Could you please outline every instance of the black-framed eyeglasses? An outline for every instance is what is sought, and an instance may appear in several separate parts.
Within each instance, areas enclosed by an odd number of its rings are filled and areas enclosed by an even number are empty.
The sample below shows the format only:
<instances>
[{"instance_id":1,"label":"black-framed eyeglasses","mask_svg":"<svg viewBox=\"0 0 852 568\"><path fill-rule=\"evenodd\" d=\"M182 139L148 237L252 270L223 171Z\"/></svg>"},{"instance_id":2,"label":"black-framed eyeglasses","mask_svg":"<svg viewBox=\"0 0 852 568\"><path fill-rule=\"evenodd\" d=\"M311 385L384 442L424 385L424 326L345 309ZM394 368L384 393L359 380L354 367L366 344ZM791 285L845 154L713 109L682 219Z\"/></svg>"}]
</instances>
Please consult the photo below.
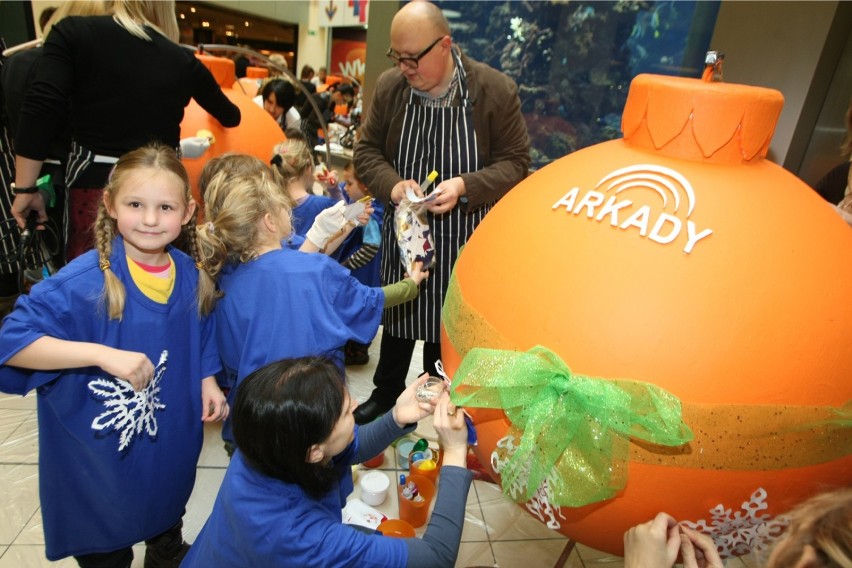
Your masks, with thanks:
<instances>
[{"instance_id":1,"label":"black-framed eyeglasses","mask_svg":"<svg viewBox=\"0 0 852 568\"><path fill-rule=\"evenodd\" d=\"M445 36L441 36L433 42L427 47L415 56L409 57L401 56L393 51L392 47L388 49L386 56L397 65L402 64L411 69L417 69L419 65L419 61L429 53Z\"/></svg>"}]
</instances>

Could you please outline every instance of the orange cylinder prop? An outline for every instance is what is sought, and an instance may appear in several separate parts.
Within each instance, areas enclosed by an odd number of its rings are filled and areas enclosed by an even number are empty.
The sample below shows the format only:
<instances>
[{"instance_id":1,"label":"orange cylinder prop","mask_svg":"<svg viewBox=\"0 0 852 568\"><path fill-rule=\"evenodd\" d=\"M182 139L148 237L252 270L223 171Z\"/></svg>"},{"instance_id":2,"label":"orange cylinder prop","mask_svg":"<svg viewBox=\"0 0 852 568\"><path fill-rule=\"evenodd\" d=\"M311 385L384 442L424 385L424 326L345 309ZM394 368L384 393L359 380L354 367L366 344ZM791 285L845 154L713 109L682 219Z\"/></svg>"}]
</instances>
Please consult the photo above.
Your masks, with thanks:
<instances>
[{"instance_id":1,"label":"orange cylinder prop","mask_svg":"<svg viewBox=\"0 0 852 568\"><path fill-rule=\"evenodd\" d=\"M267 68L250 66L246 70L246 77L254 79L263 79L269 76L269 72Z\"/></svg>"},{"instance_id":2,"label":"orange cylinder prop","mask_svg":"<svg viewBox=\"0 0 852 568\"><path fill-rule=\"evenodd\" d=\"M574 373L595 377L642 381L662 387L680 399L684 422L694 431L694 440L676 449L631 441L626 485L612 498L575 508L553 505L543 490L521 506L554 530L596 549L623 554L622 532L663 510L711 535L724 556L740 555L768 545L785 527L780 514L819 491L852 483L852 340L852 231L825 201L792 174L764 159L784 98L770 89L641 74L632 82L621 124L625 138L596 145L562 158L525 179L495 206L472 236L457 263L443 312L442 358L451 378L468 351L475 347L525 351L539 344L558 354ZM479 433L477 456L499 482L501 466L518 442L507 437L510 422L502 410L469 408Z\"/></svg>"},{"instance_id":3,"label":"orange cylinder prop","mask_svg":"<svg viewBox=\"0 0 852 568\"><path fill-rule=\"evenodd\" d=\"M195 199L201 204L198 182L203 165L213 157L230 152L241 153L256 156L265 162L269 161L274 146L285 139L280 127L272 117L242 92L233 88L236 80L234 72L234 62L228 59L204 55L196 55L211 71L227 97L240 108L241 116L240 125L234 128L225 128L193 100L186 108L181 126L181 138L194 137L202 130L206 130L213 134L214 142L204 154L197 158L184 158L183 162L189 175Z\"/></svg>"},{"instance_id":4,"label":"orange cylinder prop","mask_svg":"<svg viewBox=\"0 0 852 568\"><path fill-rule=\"evenodd\" d=\"M236 80L233 84L232 87L235 91L240 92L251 98L253 98L259 94L260 80L252 78L245 77Z\"/></svg>"}]
</instances>

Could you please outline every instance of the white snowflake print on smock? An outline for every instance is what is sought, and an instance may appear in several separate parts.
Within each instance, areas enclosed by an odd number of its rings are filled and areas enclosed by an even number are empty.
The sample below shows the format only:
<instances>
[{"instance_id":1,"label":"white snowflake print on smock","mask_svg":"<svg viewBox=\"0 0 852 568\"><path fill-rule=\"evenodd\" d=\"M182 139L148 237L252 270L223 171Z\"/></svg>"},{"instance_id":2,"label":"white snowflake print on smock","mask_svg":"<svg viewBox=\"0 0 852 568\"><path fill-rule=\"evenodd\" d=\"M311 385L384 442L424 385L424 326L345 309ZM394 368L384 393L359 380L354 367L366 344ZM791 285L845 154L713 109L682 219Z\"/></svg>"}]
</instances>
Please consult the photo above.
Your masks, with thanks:
<instances>
[{"instance_id":1,"label":"white snowflake print on smock","mask_svg":"<svg viewBox=\"0 0 852 568\"><path fill-rule=\"evenodd\" d=\"M768 508L766 489L758 488L747 501L742 503L741 511L733 512L731 508L725 508L721 503L709 511L712 520L709 526L705 518L696 522L682 521L684 525L709 535L714 541L721 558L744 555L753 552L765 552L779 537L789 524L789 518L783 515L772 517L766 513L760 513Z\"/></svg>"},{"instance_id":2,"label":"white snowflake print on smock","mask_svg":"<svg viewBox=\"0 0 852 568\"><path fill-rule=\"evenodd\" d=\"M153 379L142 391L134 391L130 383L114 377L110 379L94 379L87 386L107 409L93 420L91 427L98 431L113 429L119 433L119 452L125 450L137 435L141 434L143 430L151 437L156 437L158 428L155 412L164 409L165 405L159 400L160 384L167 367L168 350L164 350L155 369Z\"/></svg>"}]
</instances>

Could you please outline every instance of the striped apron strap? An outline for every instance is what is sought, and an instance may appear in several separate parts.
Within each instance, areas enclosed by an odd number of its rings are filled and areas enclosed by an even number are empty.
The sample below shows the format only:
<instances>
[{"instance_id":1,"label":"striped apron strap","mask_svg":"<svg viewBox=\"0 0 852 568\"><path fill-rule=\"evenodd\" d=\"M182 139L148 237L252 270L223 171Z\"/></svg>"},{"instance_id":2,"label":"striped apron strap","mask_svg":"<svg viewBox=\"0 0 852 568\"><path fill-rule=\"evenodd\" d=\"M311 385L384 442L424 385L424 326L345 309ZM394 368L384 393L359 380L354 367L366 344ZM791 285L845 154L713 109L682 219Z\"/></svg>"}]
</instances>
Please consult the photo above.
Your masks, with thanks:
<instances>
[{"instance_id":1,"label":"striped apron strap","mask_svg":"<svg viewBox=\"0 0 852 568\"><path fill-rule=\"evenodd\" d=\"M423 105L417 96L411 92L404 117L400 144L394 166L403 178L421 181L434 169L439 174L436 183L479 169L480 164L472 118L472 105L459 56L453 52L458 72L459 104L439 107ZM383 320L386 332L398 337L438 342L440 335L440 313L453 265L458 256L459 249L467 240L490 207L481 208L469 214L463 213L459 206L440 217L426 213L435 243L436 265L430 272L430 277L422 284L418 299L385 310ZM386 210L383 228L382 281L387 284L403 278L403 268L395 235L393 219L395 208L390 205Z\"/></svg>"}]
</instances>

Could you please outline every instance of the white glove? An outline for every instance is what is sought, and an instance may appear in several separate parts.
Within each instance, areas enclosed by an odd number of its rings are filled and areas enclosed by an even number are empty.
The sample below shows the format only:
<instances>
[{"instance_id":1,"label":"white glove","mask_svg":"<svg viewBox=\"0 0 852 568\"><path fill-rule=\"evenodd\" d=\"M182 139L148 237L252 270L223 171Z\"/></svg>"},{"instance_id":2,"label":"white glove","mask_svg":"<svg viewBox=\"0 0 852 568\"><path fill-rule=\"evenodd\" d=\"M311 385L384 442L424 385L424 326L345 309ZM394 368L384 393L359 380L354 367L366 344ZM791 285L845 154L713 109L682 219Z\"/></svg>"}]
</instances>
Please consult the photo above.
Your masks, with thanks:
<instances>
[{"instance_id":1,"label":"white glove","mask_svg":"<svg viewBox=\"0 0 852 568\"><path fill-rule=\"evenodd\" d=\"M307 239L322 251L331 237L343 231L349 222L344 215L345 204L340 200L333 206L324 210L317 215L313 224L306 234Z\"/></svg>"},{"instance_id":2,"label":"white glove","mask_svg":"<svg viewBox=\"0 0 852 568\"><path fill-rule=\"evenodd\" d=\"M188 137L180 140L180 146L183 157L190 158L197 158L203 155L206 150L210 147L211 142L209 137Z\"/></svg>"},{"instance_id":3,"label":"white glove","mask_svg":"<svg viewBox=\"0 0 852 568\"><path fill-rule=\"evenodd\" d=\"M350 204L345 207L344 211L344 215L347 220L355 222L360 224L358 217L364 214L366 210L366 204L362 202L358 201Z\"/></svg>"}]
</instances>

